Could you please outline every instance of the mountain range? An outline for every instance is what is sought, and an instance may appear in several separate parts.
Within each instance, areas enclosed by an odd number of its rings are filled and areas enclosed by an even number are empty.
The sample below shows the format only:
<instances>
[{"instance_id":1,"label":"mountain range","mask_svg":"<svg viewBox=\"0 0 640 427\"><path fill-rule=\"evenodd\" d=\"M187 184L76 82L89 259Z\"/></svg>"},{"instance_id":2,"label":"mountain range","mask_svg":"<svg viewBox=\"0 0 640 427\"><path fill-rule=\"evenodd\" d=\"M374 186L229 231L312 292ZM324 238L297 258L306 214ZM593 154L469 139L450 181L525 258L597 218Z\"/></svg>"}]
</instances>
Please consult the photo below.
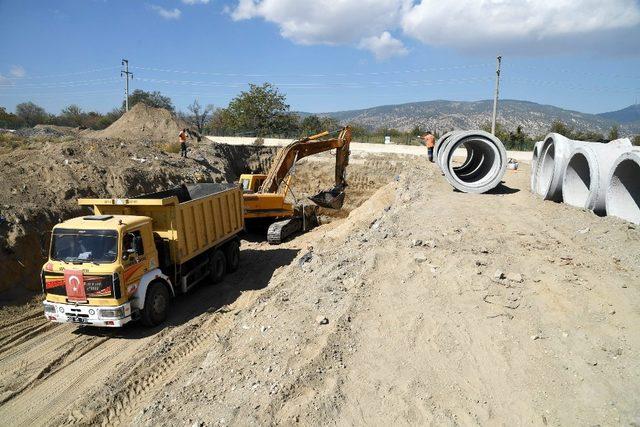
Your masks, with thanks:
<instances>
[{"instance_id":1,"label":"mountain range","mask_svg":"<svg viewBox=\"0 0 640 427\"><path fill-rule=\"evenodd\" d=\"M401 104L380 106L364 109L322 113L317 115L335 118L340 122L360 125L372 130L380 128L393 128L404 131L412 130L416 125L423 129L442 131L453 129L474 129L490 122L493 105L493 100L485 100L469 102L463 101L434 100ZM640 105L632 105L621 110L597 114L591 114L568 110L550 105L544 105L527 101L505 99L499 101L498 114L498 122L509 130L514 130L520 125L525 133L536 136L546 134L554 120L558 120L579 131L593 131L607 135L612 126L619 126L620 136L640 135Z\"/></svg>"}]
</instances>

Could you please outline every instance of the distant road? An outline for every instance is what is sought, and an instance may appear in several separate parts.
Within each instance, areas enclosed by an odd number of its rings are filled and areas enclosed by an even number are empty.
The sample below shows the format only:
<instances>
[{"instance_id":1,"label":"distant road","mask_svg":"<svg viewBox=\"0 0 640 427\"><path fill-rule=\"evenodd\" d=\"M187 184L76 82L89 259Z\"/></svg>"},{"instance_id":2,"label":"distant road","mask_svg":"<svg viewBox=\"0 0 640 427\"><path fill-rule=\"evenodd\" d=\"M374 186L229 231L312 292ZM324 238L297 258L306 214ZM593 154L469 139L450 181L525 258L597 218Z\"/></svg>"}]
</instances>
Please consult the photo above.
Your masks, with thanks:
<instances>
[{"instance_id":1,"label":"distant road","mask_svg":"<svg viewBox=\"0 0 640 427\"><path fill-rule=\"evenodd\" d=\"M351 151L356 152L384 153L426 156L426 148L423 146L416 146L389 144L382 144L362 143L355 141L351 145ZM235 137L213 136L206 136L206 138L214 142L232 145L253 145L256 137ZM508 158L513 158L519 161L529 163L532 158L532 152L528 151L507 151ZM272 147L281 147L291 143L294 139L287 139L265 138L263 146ZM464 150L457 150L457 155L464 155Z\"/></svg>"}]
</instances>

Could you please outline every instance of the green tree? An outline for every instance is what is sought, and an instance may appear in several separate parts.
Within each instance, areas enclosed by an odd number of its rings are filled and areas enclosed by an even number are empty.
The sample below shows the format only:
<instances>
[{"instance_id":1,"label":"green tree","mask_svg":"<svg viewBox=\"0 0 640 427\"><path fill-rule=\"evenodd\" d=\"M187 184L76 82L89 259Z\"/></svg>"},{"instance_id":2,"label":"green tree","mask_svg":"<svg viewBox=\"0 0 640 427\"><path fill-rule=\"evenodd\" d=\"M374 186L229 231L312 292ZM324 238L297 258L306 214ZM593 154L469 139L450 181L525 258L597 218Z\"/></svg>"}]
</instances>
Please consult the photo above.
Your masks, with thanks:
<instances>
[{"instance_id":1,"label":"green tree","mask_svg":"<svg viewBox=\"0 0 640 427\"><path fill-rule=\"evenodd\" d=\"M0 128L16 129L24 126L25 122L15 114L7 112L4 107L0 107Z\"/></svg>"},{"instance_id":2,"label":"green tree","mask_svg":"<svg viewBox=\"0 0 640 427\"><path fill-rule=\"evenodd\" d=\"M86 115L78 105L72 104L62 110L59 118L62 122L62 124L69 126L75 126L77 127L84 126Z\"/></svg>"},{"instance_id":3,"label":"green tree","mask_svg":"<svg viewBox=\"0 0 640 427\"><path fill-rule=\"evenodd\" d=\"M26 125L32 127L38 124L43 124L49 122L49 116L46 112L45 109L39 106L32 102L24 102L26 103L21 103L16 106L16 116L22 120Z\"/></svg>"},{"instance_id":4,"label":"green tree","mask_svg":"<svg viewBox=\"0 0 640 427\"><path fill-rule=\"evenodd\" d=\"M277 88L267 82L260 86L251 84L248 91L243 91L230 102L227 108L222 111L221 116L224 127L237 134L250 134L256 136L265 136L278 134L283 135L291 135L297 130L298 120L297 116L289 112L289 106L286 102L286 96L279 92Z\"/></svg>"},{"instance_id":5,"label":"green tree","mask_svg":"<svg viewBox=\"0 0 640 427\"><path fill-rule=\"evenodd\" d=\"M562 122L558 120L554 120L550 128L550 132L560 134L568 138L571 138L573 130L567 126L567 125Z\"/></svg>"},{"instance_id":6,"label":"green tree","mask_svg":"<svg viewBox=\"0 0 640 427\"><path fill-rule=\"evenodd\" d=\"M420 136L426 132L418 125L415 125L411 132L411 135L415 137Z\"/></svg>"},{"instance_id":7,"label":"green tree","mask_svg":"<svg viewBox=\"0 0 640 427\"><path fill-rule=\"evenodd\" d=\"M640 146L640 135L636 135L632 140L632 144L635 146Z\"/></svg>"},{"instance_id":8,"label":"green tree","mask_svg":"<svg viewBox=\"0 0 640 427\"><path fill-rule=\"evenodd\" d=\"M311 115L306 117L301 121L300 126L300 132L302 136L307 136L315 134L322 132L322 122L320 118L316 115Z\"/></svg>"},{"instance_id":9,"label":"green tree","mask_svg":"<svg viewBox=\"0 0 640 427\"><path fill-rule=\"evenodd\" d=\"M211 115L215 109L213 105L208 104L205 108L201 106L197 99L191 104L187 108L191 114L186 116L186 120L191 124L197 129L198 133L203 134L204 128Z\"/></svg>"},{"instance_id":10,"label":"green tree","mask_svg":"<svg viewBox=\"0 0 640 427\"><path fill-rule=\"evenodd\" d=\"M610 130L608 135L608 139L611 140L615 140L619 138L619 126L617 125L613 125Z\"/></svg>"},{"instance_id":11,"label":"green tree","mask_svg":"<svg viewBox=\"0 0 640 427\"><path fill-rule=\"evenodd\" d=\"M106 114L101 116L96 123L95 126L96 129L104 129L108 127L117 120L121 117L125 110L117 108Z\"/></svg>"},{"instance_id":12,"label":"green tree","mask_svg":"<svg viewBox=\"0 0 640 427\"><path fill-rule=\"evenodd\" d=\"M142 102L151 107L159 108L163 108L168 110L174 113L175 109L170 97L162 95L159 91L147 92L143 90L137 89L130 94L129 99L129 108L133 107L136 103ZM125 103L123 100L122 108L124 111L125 107Z\"/></svg>"}]
</instances>

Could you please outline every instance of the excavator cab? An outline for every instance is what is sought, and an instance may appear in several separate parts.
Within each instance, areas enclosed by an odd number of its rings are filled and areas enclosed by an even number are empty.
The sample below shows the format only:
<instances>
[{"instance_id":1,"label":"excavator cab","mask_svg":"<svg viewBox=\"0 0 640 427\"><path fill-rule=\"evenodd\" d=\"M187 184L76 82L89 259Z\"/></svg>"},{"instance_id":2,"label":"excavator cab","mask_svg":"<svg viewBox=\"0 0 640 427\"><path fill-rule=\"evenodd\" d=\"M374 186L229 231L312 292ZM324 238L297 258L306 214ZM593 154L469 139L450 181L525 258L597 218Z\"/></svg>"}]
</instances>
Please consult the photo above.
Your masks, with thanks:
<instances>
[{"instance_id":1,"label":"excavator cab","mask_svg":"<svg viewBox=\"0 0 640 427\"><path fill-rule=\"evenodd\" d=\"M241 174L239 181L242 188L243 193L256 193L268 175L264 174Z\"/></svg>"}]
</instances>

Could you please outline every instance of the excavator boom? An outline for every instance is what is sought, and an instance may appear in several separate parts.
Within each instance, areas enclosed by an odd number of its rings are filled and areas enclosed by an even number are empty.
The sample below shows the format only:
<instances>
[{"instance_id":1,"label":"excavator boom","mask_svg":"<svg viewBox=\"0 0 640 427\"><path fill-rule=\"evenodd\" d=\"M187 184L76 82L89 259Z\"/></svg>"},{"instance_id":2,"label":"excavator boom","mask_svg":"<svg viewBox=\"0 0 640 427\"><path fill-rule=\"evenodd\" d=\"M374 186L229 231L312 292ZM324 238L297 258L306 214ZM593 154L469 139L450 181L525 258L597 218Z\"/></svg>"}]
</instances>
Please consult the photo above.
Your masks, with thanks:
<instances>
[{"instance_id":1,"label":"excavator boom","mask_svg":"<svg viewBox=\"0 0 640 427\"><path fill-rule=\"evenodd\" d=\"M305 157L334 149L336 149L335 183L332 189L321 192L310 199L319 206L334 209L341 209L344 199L344 189L347 185L345 177L345 173L349 158L349 145L351 141L351 129L347 126L338 131L330 132L325 132L295 141L285 147L279 152L258 192L259 193L277 193L296 162ZM337 137L328 139L323 138L337 132ZM288 185L285 185L284 192L288 191Z\"/></svg>"}]
</instances>

